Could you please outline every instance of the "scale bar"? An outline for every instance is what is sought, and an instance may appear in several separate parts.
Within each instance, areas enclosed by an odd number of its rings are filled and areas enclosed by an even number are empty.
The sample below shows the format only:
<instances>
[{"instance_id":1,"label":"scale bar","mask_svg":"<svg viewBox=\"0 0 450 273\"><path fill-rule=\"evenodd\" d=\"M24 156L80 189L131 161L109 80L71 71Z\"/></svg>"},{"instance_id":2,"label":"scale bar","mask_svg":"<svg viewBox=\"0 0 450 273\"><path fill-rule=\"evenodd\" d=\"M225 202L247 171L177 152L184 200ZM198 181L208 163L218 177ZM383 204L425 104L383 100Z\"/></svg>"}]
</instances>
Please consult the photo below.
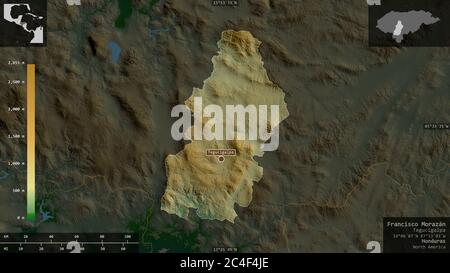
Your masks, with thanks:
<instances>
[{"instance_id":1,"label":"scale bar","mask_svg":"<svg viewBox=\"0 0 450 273\"><path fill-rule=\"evenodd\" d=\"M27 245L56 245L67 244L70 242L0 242L0 245L22 245L20 244ZM139 244L139 242L77 242L81 245L135 245Z\"/></svg>"}]
</instances>

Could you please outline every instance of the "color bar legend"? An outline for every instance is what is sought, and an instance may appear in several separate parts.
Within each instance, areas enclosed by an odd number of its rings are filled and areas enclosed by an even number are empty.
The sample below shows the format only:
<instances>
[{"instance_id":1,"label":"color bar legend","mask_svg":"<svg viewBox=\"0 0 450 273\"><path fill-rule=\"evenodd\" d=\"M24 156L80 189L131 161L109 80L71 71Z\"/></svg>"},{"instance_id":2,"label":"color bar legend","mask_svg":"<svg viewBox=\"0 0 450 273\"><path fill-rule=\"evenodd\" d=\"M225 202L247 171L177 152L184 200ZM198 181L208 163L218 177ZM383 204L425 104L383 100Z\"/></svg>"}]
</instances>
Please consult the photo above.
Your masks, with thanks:
<instances>
[{"instance_id":1,"label":"color bar legend","mask_svg":"<svg viewBox=\"0 0 450 273\"><path fill-rule=\"evenodd\" d=\"M27 221L35 221L36 216L35 205L35 193L36 195L35 186L35 119L35 93L36 89L35 82L35 64L27 64L27 105L26 109L27 115L27 162L26 164L27 168Z\"/></svg>"}]
</instances>

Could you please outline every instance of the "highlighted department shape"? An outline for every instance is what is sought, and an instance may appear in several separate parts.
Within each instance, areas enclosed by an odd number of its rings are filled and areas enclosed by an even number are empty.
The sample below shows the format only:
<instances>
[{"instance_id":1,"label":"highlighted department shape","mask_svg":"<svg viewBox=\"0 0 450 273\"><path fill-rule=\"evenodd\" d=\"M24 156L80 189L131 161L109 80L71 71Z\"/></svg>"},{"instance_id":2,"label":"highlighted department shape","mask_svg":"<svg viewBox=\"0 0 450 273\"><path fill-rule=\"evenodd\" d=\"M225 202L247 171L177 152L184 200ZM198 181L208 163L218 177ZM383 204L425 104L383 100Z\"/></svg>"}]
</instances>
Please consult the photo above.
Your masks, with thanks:
<instances>
[{"instance_id":1,"label":"highlighted department shape","mask_svg":"<svg viewBox=\"0 0 450 273\"><path fill-rule=\"evenodd\" d=\"M402 31L404 27L401 21L399 20L397 23L393 32L393 37L396 41L397 43L401 43L401 42L403 39Z\"/></svg>"},{"instance_id":2,"label":"highlighted department shape","mask_svg":"<svg viewBox=\"0 0 450 273\"><path fill-rule=\"evenodd\" d=\"M401 33L404 26L403 25L400 20L396 23L398 24L396 25L393 33L395 36L399 36Z\"/></svg>"},{"instance_id":3,"label":"highlighted department shape","mask_svg":"<svg viewBox=\"0 0 450 273\"><path fill-rule=\"evenodd\" d=\"M195 138L196 122L205 123L204 130L214 117L210 116L197 115L197 111L207 112L208 107L213 106L225 109L222 113L228 113L227 108L231 106L255 106L255 109L261 109L265 106L278 106L279 119L275 121L258 118L263 121L264 126L258 126L258 129L270 130L272 134L280 123L289 116L284 91L269 79L259 49L261 42L249 32L243 31L226 30L222 32L221 39L218 43L219 50L217 55L212 58L213 70L209 78L204 81L202 89L194 88L191 97L186 100L185 105L194 115L194 124L190 129L194 136L189 144L185 145L182 151L174 155L168 155L165 161L167 180L167 186L161 201L161 210L174 214L182 218L188 218L190 208L194 209L199 217L203 219L226 221L234 223L237 214L234 208L235 204L244 207L248 207L252 199L253 185L263 177L263 169L253 157L262 157L265 152L262 146L265 140L248 138L243 139L235 138L222 140L216 139ZM233 151L233 156L219 157L211 156L211 151ZM238 132L240 128L244 130L250 128L250 114L246 118L248 128L232 127ZM233 119L224 114L225 128ZM198 107L195 101L202 101L202 105Z\"/></svg>"}]
</instances>

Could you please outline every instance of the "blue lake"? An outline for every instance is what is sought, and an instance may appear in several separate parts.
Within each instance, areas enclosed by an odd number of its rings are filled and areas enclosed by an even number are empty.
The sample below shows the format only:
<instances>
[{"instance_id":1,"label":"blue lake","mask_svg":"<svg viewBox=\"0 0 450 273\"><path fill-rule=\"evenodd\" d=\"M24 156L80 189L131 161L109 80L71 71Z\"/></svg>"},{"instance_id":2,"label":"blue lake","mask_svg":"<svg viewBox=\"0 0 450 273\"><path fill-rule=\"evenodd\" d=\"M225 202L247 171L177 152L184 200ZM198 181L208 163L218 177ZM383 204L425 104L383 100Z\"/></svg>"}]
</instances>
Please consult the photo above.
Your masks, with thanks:
<instances>
[{"instance_id":1,"label":"blue lake","mask_svg":"<svg viewBox=\"0 0 450 273\"><path fill-rule=\"evenodd\" d=\"M39 225L45 222L54 218L54 217L50 215L50 212L48 212L44 211L43 207L44 203L42 202L41 201L39 208L39 212L41 216L41 220L39 221L37 225Z\"/></svg>"},{"instance_id":2,"label":"blue lake","mask_svg":"<svg viewBox=\"0 0 450 273\"><path fill-rule=\"evenodd\" d=\"M110 41L108 44L108 47L111 51L111 61L113 64L117 64L120 58L121 50L122 50L120 46L115 42L114 41Z\"/></svg>"}]
</instances>

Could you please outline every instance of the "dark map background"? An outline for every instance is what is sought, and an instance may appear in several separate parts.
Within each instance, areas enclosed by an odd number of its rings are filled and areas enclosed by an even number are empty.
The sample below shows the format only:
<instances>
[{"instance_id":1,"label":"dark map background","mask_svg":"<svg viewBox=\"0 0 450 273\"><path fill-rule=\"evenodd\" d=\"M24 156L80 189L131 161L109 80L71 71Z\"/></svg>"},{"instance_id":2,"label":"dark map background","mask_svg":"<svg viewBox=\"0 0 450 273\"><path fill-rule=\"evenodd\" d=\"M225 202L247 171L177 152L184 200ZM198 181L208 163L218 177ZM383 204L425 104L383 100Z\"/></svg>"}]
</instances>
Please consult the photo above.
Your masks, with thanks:
<instances>
[{"instance_id":1,"label":"dark map background","mask_svg":"<svg viewBox=\"0 0 450 273\"><path fill-rule=\"evenodd\" d=\"M2 136L14 131L23 131L24 115L6 112L7 106L25 103L24 87L6 85L7 79L17 78L17 69L7 65L9 60L16 59L37 65L37 208L55 217L32 227L15 218L25 212L25 195L11 194L11 189L26 181L23 169L7 166L8 160L24 158L24 145L4 138L0 141L0 232L17 232L28 230L43 232L139 232L144 251L210 251L214 247L235 247L242 252L365 252L368 241L382 241L382 218L388 216L450 216L449 158L449 130L424 130L424 122L449 122L450 53L448 48L425 48L369 47L368 7L365 0L246 0L235 8L213 7L208 0L128 1L106 0L83 0L81 6L68 6L65 1L48 1L48 37L47 48L0 48L1 85L0 132ZM264 169L264 178L253 186L253 199L248 208L237 207L236 223L202 220L192 211L187 221L160 211L160 200L166 186L165 157L181 150L184 144L173 141L170 135L172 107L188 99L194 87L200 87L212 70L211 58L216 54L221 32L227 29L246 30L262 41L261 54L270 79L284 90L290 115L282 124L279 149L256 159ZM109 43L114 41L121 49L119 61L113 63Z\"/></svg>"}]
</instances>

